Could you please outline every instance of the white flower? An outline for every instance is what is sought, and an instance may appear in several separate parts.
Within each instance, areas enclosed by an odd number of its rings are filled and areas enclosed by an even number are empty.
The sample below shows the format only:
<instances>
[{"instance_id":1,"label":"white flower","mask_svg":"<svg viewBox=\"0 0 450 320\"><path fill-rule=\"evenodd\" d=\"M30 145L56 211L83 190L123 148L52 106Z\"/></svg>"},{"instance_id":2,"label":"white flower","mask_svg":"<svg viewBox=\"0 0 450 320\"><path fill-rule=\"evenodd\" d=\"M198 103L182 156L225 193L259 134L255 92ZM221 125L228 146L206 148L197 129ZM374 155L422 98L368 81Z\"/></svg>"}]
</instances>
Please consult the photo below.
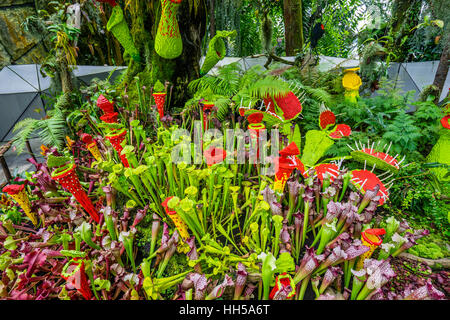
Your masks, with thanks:
<instances>
[{"instance_id":1,"label":"white flower","mask_svg":"<svg viewBox=\"0 0 450 320\"><path fill-rule=\"evenodd\" d=\"M382 242L381 247L385 252L389 253L391 249L397 247L394 244L390 243L383 243Z\"/></svg>"}]
</instances>

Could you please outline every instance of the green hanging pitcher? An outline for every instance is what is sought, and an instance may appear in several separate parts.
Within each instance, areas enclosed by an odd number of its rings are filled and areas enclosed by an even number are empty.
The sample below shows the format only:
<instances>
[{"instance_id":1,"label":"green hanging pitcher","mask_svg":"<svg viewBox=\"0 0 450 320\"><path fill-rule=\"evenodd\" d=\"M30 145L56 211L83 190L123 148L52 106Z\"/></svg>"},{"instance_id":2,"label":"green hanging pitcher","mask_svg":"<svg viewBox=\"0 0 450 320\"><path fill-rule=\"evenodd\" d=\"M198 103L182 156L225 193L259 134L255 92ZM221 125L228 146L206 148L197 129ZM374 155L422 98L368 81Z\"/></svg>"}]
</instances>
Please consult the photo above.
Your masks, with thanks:
<instances>
[{"instance_id":1,"label":"green hanging pitcher","mask_svg":"<svg viewBox=\"0 0 450 320\"><path fill-rule=\"evenodd\" d=\"M232 31L218 31L214 37L210 40L209 44L209 48L207 53L203 64L201 68L200 73L202 76L206 74L221 60L225 58L226 52L226 48L224 39L229 37L233 37L237 35L236 29Z\"/></svg>"},{"instance_id":2,"label":"green hanging pitcher","mask_svg":"<svg viewBox=\"0 0 450 320\"><path fill-rule=\"evenodd\" d=\"M174 59L180 56L183 50L183 46L178 23L176 16L180 5L183 0L161 0L162 12L155 41L155 50L157 54L166 59Z\"/></svg>"},{"instance_id":3,"label":"green hanging pitcher","mask_svg":"<svg viewBox=\"0 0 450 320\"><path fill-rule=\"evenodd\" d=\"M131 36L130 31L126 22L124 18L123 12L120 6L117 5L113 7L112 12L107 24L107 30L113 33L113 34L122 46L124 47L125 51L129 53L133 60L140 61L139 53L134 44L134 42Z\"/></svg>"}]
</instances>

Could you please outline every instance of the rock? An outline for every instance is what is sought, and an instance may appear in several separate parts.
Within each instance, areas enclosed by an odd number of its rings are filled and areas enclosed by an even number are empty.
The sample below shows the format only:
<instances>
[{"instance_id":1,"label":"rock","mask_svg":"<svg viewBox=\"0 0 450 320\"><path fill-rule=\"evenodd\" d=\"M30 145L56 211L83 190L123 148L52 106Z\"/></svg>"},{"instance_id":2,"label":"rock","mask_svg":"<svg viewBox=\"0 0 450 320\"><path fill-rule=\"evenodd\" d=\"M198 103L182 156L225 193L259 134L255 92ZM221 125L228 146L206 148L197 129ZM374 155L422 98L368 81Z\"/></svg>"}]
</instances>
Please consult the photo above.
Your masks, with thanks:
<instances>
[{"instance_id":1,"label":"rock","mask_svg":"<svg viewBox=\"0 0 450 320\"><path fill-rule=\"evenodd\" d=\"M9 55L6 51L2 44L0 42L0 70L5 66L11 64L11 60Z\"/></svg>"},{"instance_id":2,"label":"rock","mask_svg":"<svg viewBox=\"0 0 450 320\"><path fill-rule=\"evenodd\" d=\"M10 57L12 61L18 60L25 54L36 46L41 40L39 35L33 35L29 32L26 32L21 24L22 24L26 17L35 14L35 10L34 7L20 7L16 8L12 7L4 10L0 10L0 42Z\"/></svg>"},{"instance_id":3,"label":"rock","mask_svg":"<svg viewBox=\"0 0 450 320\"><path fill-rule=\"evenodd\" d=\"M46 56L47 52L42 42L41 42L34 47L17 60L14 62L17 64L41 64L43 60Z\"/></svg>"},{"instance_id":4,"label":"rock","mask_svg":"<svg viewBox=\"0 0 450 320\"><path fill-rule=\"evenodd\" d=\"M431 267L435 267L439 268L440 266L444 269L450 269L450 259L446 258L434 260L420 257L407 253L404 252L399 255L399 257L410 259L414 261L422 262L423 263Z\"/></svg>"},{"instance_id":5,"label":"rock","mask_svg":"<svg viewBox=\"0 0 450 320\"><path fill-rule=\"evenodd\" d=\"M29 4L33 4L34 2L34 0L0 0L0 7L5 7L15 5Z\"/></svg>"}]
</instances>

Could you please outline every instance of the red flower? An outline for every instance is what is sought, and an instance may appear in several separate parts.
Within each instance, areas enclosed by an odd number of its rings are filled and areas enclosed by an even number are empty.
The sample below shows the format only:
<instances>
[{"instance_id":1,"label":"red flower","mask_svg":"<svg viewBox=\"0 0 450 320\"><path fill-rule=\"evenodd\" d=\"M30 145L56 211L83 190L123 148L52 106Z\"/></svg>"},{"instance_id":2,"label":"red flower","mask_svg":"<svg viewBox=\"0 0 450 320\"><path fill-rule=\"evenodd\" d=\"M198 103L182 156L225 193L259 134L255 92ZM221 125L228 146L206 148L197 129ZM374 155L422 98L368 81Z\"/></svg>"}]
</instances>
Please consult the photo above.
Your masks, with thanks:
<instances>
[{"instance_id":1,"label":"red flower","mask_svg":"<svg viewBox=\"0 0 450 320\"><path fill-rule=\"evenodd\" d=\"M112 113L114 112L114 105L105 97L101 94L97 100L97 106L101 109L102 109L105 114Z\"/></svg>"},{"instance_id":2,"label":"red flower","mask_svg":"<svg viewBox=\"0 0 450 320\"><path fill-rule=\"evenodd\" d=\"M210 166L223 162L226 157L226 152L225 150L221 148L217 148L213 146L204 151L204 157L206 158L206 162L208 166Z\"/></svg>"}]
</instances>

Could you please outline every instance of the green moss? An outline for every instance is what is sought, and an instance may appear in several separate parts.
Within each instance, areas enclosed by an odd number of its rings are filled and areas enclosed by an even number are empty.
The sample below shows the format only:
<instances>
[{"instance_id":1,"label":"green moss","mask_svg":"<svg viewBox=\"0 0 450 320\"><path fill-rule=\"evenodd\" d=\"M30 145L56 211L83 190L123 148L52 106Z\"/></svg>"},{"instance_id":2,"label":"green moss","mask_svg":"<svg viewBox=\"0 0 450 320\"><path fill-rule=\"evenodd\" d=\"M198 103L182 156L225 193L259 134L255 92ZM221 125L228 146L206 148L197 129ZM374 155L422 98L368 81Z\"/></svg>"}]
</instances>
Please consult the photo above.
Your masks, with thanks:
<instances>
[{"instance_id":1,"label":"green moss","mask_svg":"<svg viewBox=\"0 0 450 320\"><path fill-rule=\"evenodd\" d=\"M418 244L409 249L408 252L412 254L420 257L434 260L439 259L445 258L449 256L449 253L444 242L440 239L435 236L430 235L430 236L417 240Z\"/></svg>"},{"instance_id":2,"label":"green moss","mask_svg":"<svg viewBox=\"0 0 450 320\"><path fill-rule=\"evenodd\" d=\"M420 257L432 259L440 259L444 257L442 250L435 244L434 245L433 243L428 246L427 246L423 244L419 244L410 249L409 252L410 253Z\"/></svg>"}]
</instances>

